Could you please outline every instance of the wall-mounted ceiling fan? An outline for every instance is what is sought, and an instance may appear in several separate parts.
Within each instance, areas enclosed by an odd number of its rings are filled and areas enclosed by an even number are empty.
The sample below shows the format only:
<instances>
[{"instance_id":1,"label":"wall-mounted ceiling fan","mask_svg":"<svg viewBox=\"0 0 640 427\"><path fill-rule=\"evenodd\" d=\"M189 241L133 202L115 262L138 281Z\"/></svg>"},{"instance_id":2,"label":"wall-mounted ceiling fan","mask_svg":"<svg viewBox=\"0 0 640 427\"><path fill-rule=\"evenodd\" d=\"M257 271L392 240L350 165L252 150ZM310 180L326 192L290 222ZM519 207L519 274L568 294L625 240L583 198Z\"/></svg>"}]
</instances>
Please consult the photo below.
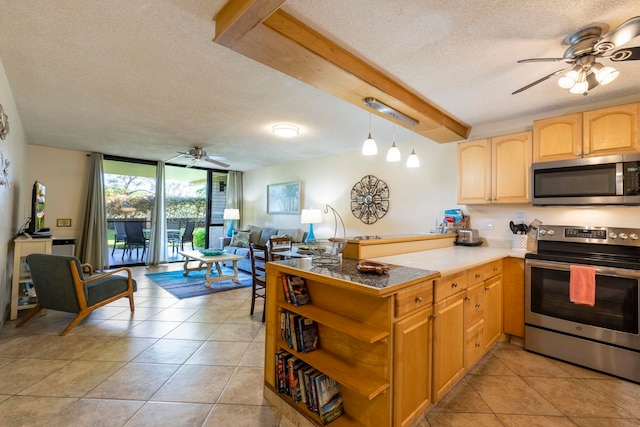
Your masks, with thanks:
<instances>
[{"instance_id":1,"label":"wall-mounted ceiling fan","mask_svg":"<svg viewBox=\"0 0 640 427\"><path fill-rule=\"evenodd\" d=\"M203 148L195 146L186 152L180 152L175 156L165 161L165 162L169 162L178 158L183 157L191 158L191 160L187 167L191 167L198 161L203 160L221 167L226 168L230 166L227 162L229 162L228 158L224 156L209 156Z\"/></svg>"},{"instance_id":2,"label":"wall-mounted ceiling fan","mask_svg":"<svg viewBox=\"0 0 640 427\"><path fill-rule=\"evenodd\" d=\"M589 91L599 85L608 84L618 76L619 71L612 67L604 66L596 61L599 58L605 58L615 62L634 60L640 60L640 47L619 48L640 35L640 15L628 20L610 32L603 35L608 29L608 24L596 24L585 27L570 34L563 40L563 44L569 45L562 58L534 58L519 60L518 63L541 62L566 62L572 66L558 70L535 81L511 93L518 94L556 75L563 74L558 81L560 88L569 89L570 93L587 95Z\"/></svg>"}]
</instances>

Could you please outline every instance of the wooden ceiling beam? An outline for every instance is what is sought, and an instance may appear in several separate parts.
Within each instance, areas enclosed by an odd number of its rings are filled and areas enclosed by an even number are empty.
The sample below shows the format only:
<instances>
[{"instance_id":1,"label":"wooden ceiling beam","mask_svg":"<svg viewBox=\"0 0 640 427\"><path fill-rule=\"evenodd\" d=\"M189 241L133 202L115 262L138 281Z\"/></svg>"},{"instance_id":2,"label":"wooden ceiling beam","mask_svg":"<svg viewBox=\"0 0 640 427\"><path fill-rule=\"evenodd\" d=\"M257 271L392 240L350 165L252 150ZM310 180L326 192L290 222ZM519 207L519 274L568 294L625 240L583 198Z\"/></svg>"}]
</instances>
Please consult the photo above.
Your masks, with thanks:
<instances>
[{"instance_id":1,"label":"wooden ceiling beam","mask_svg":"<svg viewBox=\"0 0 640 427\"><path fill-rule=\"evenodd\" d=\"M257 21L255 12L251 18L242 19L242 9L248 13L248 7L240 8L235 4L235 12L227 14L235 16L234 22L243 21L242 29L229 39L234 40L229 47L235 51L364 109L396 123L439 143L451 142L466 139L470 131L468 126L449 115L354 55L350 53L282 10L274 10L256 25L245 24ZM373 97L389 106L419 122L416 127L392 118L368 107L362 102L365 97ZM218 36L218 23L223 11L216 18L216 43ZM254 3L249 1L240 0L239 3ZM229 3L237 3L233 0Z\"/></svg>"},{"instance_id":2,"label":"wooden ceiling beam","mask_svg":"<svg viewBox=\"0 0 640 427\"><path fill-rule=\"evenodd\" d=\"M230 0L219 12L214 19L216 23L214 42L233 49L234 44L239 40L247 33L260 24L281 6L286 0Z\"/></svg>"}]
</instances>

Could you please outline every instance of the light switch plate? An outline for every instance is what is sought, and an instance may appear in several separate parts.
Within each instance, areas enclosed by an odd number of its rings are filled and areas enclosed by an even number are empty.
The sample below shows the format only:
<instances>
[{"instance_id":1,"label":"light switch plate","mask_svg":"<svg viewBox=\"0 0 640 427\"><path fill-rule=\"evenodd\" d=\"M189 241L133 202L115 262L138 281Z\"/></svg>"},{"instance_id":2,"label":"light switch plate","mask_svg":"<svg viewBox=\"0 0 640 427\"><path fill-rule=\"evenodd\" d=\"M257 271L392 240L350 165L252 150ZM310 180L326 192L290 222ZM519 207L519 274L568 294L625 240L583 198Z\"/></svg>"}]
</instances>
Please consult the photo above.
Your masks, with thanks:
<instances>
[{"instance_id":1,"label":"light switch plate","mask_svg":"<svg viewBox=\"0 0 640 427\"><path fill-rule=\"evenodd\" d=\"M526 215L525 211L516 211L516 221L519 223L524 223L525 221Z\"/></svg>"}]
</instances>

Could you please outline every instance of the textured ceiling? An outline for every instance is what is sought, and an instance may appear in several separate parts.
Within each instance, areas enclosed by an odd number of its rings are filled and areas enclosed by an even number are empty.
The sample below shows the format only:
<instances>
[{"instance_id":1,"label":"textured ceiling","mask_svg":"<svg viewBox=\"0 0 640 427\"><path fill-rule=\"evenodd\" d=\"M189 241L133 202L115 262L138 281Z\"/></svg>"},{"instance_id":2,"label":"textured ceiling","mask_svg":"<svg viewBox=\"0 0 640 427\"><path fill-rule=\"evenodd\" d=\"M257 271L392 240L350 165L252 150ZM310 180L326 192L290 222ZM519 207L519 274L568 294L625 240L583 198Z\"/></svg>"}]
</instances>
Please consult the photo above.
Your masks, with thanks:
<instances>
[{"instance_id":1,"label":"textured ceiling","mask_svg":"<svg viewBox=\"0 0 640 427\"><path fill-rule=\"evenodd\" d=\"M195 145L204 146L209 154L228 156L233 170L247 170L359 149L369 127L367 112L211 42L216 24L211 20L224 4L225 0L152 0L70 1L0 0L0 55L30 143L162 161ZM640 60L614 64L622 73L611 85L596 88L586 97L568 94L551 79L515 96L511 92L564 66L555 62L516 64L517 59L561 56L566 47L560 44L570 32L592 23L606 23L613 29L631 17L640 15L640 4L630 1L539 1L485 0L481 1L382 0L288 0L282 8L471 127L473 136L522 117L545 117L557 112L585 110L590 106L640 100ZM281 140L270 134L271 125L282 122L299 124L302 132L297 139ZM384 119L373 117L373 135L381 145L391 140L392 125ZM411 141L417 152L427 154L429 145L435 143L399 128L397 141ZM640 37L627 45L640 46Z\"/></svg>"}]
</instances>

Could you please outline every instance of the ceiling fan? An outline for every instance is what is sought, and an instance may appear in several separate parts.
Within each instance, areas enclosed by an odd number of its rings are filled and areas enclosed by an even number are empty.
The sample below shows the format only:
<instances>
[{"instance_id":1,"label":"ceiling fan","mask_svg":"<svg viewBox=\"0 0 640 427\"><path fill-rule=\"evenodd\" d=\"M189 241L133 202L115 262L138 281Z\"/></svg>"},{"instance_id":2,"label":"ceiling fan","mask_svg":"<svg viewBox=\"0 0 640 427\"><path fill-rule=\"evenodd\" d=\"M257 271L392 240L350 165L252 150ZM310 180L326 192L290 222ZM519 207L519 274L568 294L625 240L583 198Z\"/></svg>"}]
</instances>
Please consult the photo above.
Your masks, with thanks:
<instances>
[{"instance_id":1,"label":"ceiling fan","mask_svg":"<svg viewBox=\"0 0 640 427\"><path fill-rule=\"evenodd\" d=\"M166 162L182 157L190 157L191 161L186 167L192 167L196 162L201 160L206 161L221 167L226 168L230 166L227 162L229 162L228 158L224 156L211 156L207 155L206 151L201 147L195 146L186 152L180 152L175 156L165 161Z\"/></svg>"},{"instance_id":2,"label":"ceiling fan","mask_svg":"<svg viewBox=\"0 0 640 427\"><path fill-rule=\"evenodd\" d=\"M614 62L634 60L640 60L640 47L619 48L640 35L640 15L628 20L610 32L603 35L609 28L607 24L595 24L577 30L570 34L563 40L563 44L569 45L564 54L561 58L534 58L519 60L518 63L541 62L566 62L572 66L558 70L539 79L513 92L512 95L520 93L556 75L563 74L558 81L560 88L569 89L570 93L587 95L589 91L599 85L608 84L618 76L619 71L612 67L605 66L595 61L599 58L606 58Z\"/></svg>"}]
</instances>

